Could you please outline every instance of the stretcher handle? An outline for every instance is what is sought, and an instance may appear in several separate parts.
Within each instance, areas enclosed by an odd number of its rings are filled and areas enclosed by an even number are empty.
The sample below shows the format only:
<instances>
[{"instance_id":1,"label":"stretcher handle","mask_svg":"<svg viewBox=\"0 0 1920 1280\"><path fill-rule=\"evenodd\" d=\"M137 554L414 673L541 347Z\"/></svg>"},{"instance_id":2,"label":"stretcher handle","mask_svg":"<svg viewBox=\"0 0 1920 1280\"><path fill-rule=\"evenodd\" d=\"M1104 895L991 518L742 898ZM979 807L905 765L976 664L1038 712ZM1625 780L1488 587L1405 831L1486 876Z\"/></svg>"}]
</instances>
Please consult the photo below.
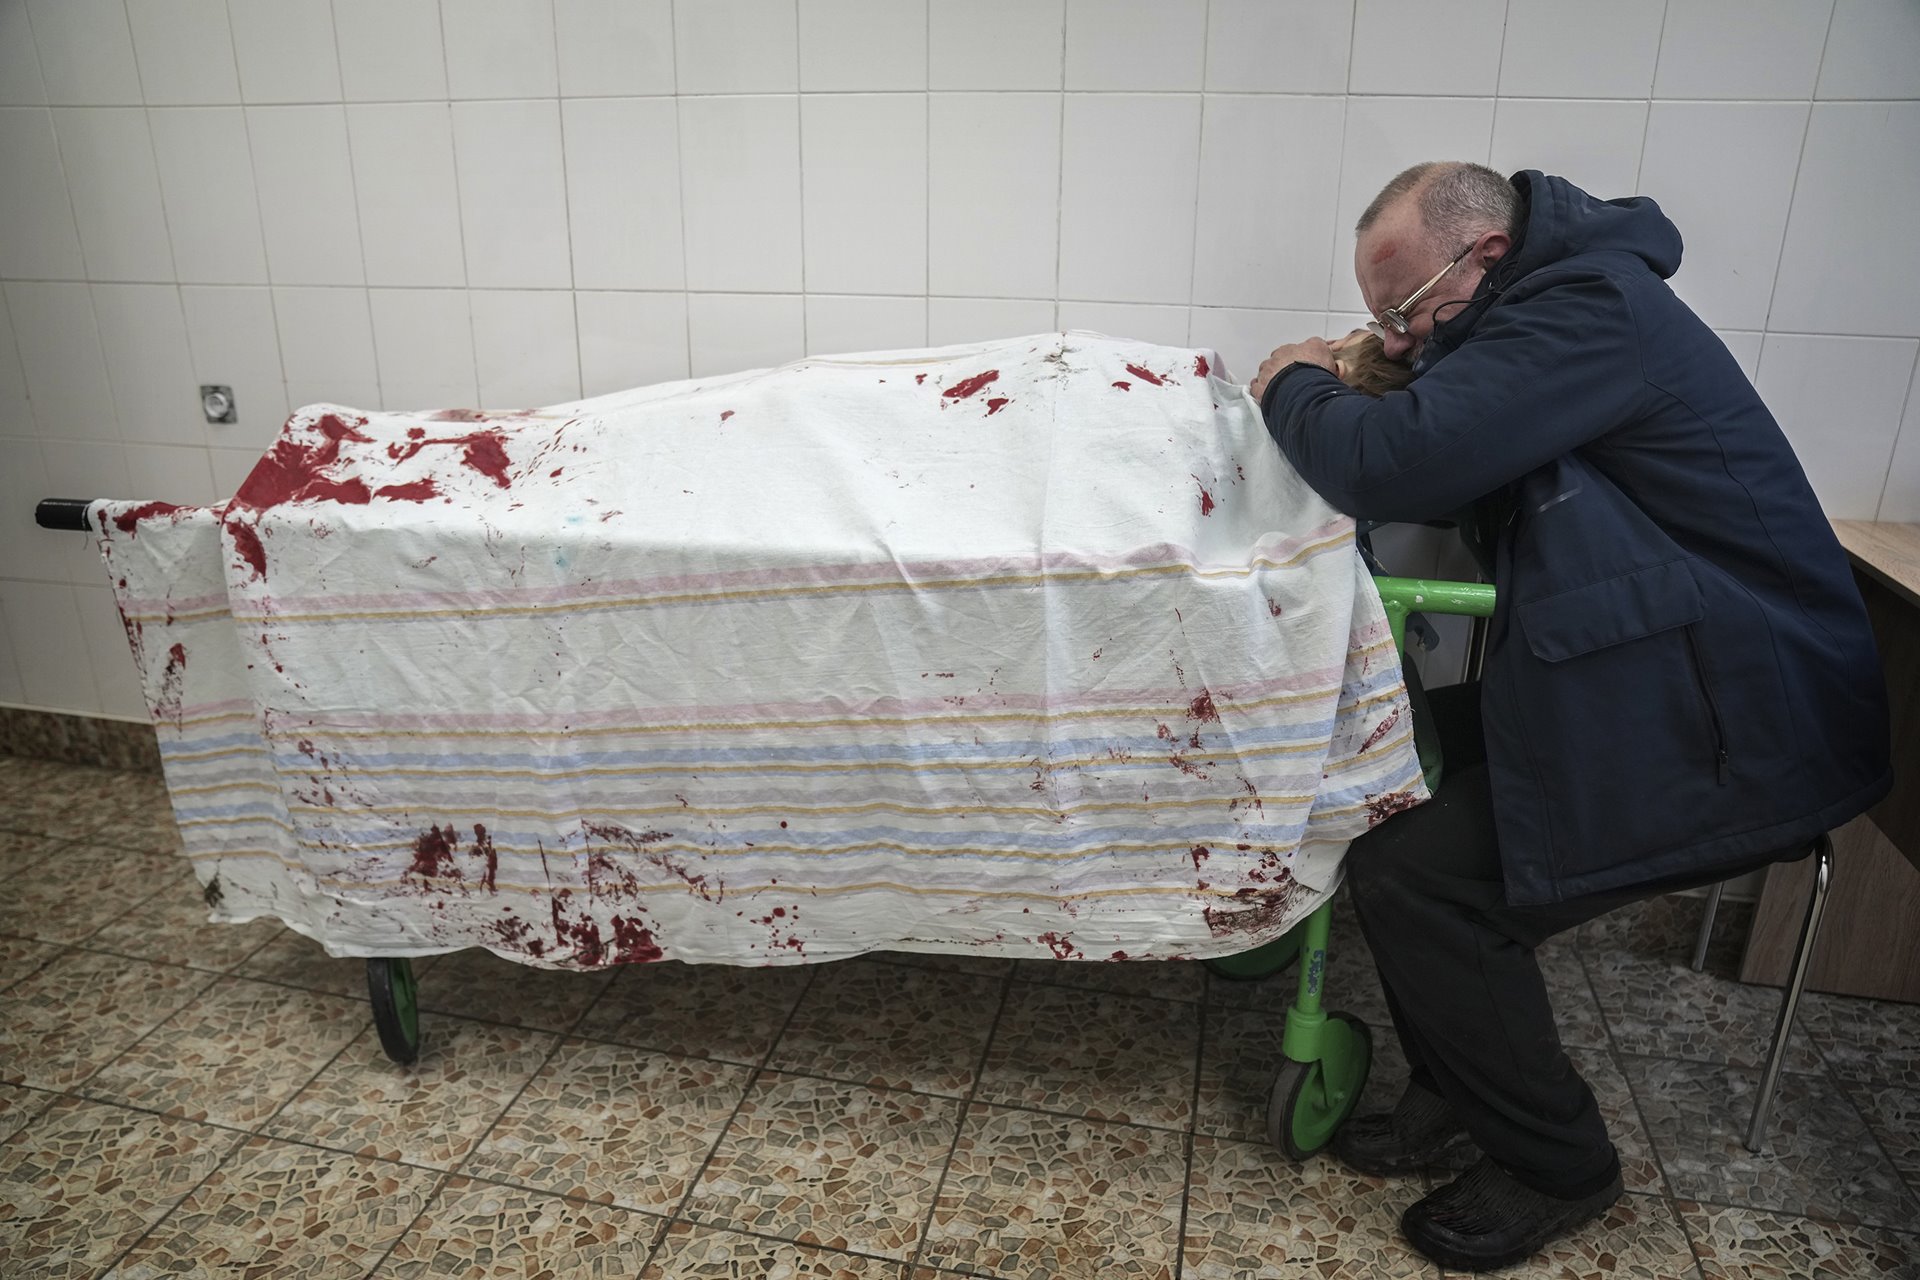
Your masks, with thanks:
<instances>
[{"instance_id":1,"label":"stretcher handle","mask_svg":"<svg viewBox=\"0 0 1920 1280\"><path fill-rule=\"evenodd\" d=\"M1404 648L1405 617L1412 612L1488 617L1495 611L1495 589L1493 585L1383 576L1375 576L1374 582L1386 611L1396 648Z\"/></svg>"},{"instance_id":2,"label":"stretcher handle","mask_svg":"<svg viewBox=\"0 0 1920 1280\"><path fill-rule=\"evenodd\" d=\"M60 498L56 497L39 500L35 509L35 520L37 525L45 529L74 531L89 531L88 511L96 500L92 499Z\"/></svg>"}]
</instances>

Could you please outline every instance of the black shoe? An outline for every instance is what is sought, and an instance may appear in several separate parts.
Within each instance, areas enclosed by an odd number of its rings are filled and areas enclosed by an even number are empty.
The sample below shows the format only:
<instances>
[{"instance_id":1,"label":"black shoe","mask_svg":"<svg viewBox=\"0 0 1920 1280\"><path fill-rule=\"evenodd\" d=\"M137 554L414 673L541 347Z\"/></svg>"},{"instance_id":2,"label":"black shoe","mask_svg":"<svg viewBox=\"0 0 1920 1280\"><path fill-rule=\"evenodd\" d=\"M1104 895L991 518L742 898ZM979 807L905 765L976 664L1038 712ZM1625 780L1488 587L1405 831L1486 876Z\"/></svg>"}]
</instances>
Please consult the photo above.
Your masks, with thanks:
<instances>
[{"instance_id":1,"label":"black shoe","mask_svg":"<svg viewBox=\"0 0 1920 1280\"><path fill-rule=\"evenodd\" d=\"M1410 1082L1392 1112L1358 1117L1345 1124L1333 1139L1332 1152L1348 1167L1371 1176L1383 1177L1414 1173L1472 1145L1464 1126L1446 1100Z\"/></svg>"},{"instance_id":2,"label":"black shoe","mask_svg":"<svg viewBox=\"0 0 1920 1280\"><path fill-rule=\"evenodd\" d=\"M1419 1252L1445 1267L1471 1272L1487 1271L1515 1264L1539 1252L1543 1247L1604 1213L1624 1192L1617 1166L1609 1184L1589 1195L1570 1201L1528 1189L1485 1157L1468 1171L1409 1207L1402 1216L1402 1232Z\"/></svg>"}]
</instances>

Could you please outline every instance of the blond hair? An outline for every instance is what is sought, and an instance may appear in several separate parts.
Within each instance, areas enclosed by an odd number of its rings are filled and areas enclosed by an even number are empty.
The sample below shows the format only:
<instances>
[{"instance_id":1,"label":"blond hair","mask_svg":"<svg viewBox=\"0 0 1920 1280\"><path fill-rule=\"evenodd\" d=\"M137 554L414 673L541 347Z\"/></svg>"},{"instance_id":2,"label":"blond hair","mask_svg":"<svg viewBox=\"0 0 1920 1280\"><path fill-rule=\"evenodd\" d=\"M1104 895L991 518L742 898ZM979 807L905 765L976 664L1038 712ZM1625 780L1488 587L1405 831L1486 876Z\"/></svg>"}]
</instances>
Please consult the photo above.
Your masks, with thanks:
<instances>
[{"instance_id":1,"label":"blond hair","mask_svg":"<svg viewBox=\"0 0 1920 1280\"><path fill-rule=\"evenodd\" d=\"M1358 331L1347 339L1336 353L1336 357L1343 370L1340 376L1345 383L1354 389L1376 397L1406 387L1412 380L1411 368L1386 357L1381 339L1368 331Z\"/></svg>"}]
</instances>

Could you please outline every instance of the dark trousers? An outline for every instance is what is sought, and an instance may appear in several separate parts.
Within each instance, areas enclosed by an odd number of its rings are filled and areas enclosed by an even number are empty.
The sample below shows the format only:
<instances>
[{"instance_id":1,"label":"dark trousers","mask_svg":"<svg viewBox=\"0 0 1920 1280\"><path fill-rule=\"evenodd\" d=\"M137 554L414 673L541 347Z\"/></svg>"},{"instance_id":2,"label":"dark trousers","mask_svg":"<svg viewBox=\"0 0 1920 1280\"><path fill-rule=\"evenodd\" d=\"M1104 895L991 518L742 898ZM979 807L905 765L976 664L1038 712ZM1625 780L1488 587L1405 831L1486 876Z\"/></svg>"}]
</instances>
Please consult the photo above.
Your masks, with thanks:
<instances>
[{"instance_id":1,"label":"dark trousers","mask_svg":"<svg viewBox=\"0 0 1920 1280\"><path fill-rule=\"evenodd\" d=\"M1506 902L1479 711L1478 684L1431 690L1431 716L1445 755L1444 779L1432 802L1397 815L1353 842L1345 866L1353 905L1378 967L1391 1014L1416 1083L1448 1100L1479 1147L1516 1179L1544 1193L1571 1198L1592 1193L1610 1181L1619 1164L1592 1092L1561 1046L1535 948L1542 941L1625 904L1729 876L1728 871L1690 881L1668 881L1552 904L1513 907Z\"/></svg>"}]
</instances>

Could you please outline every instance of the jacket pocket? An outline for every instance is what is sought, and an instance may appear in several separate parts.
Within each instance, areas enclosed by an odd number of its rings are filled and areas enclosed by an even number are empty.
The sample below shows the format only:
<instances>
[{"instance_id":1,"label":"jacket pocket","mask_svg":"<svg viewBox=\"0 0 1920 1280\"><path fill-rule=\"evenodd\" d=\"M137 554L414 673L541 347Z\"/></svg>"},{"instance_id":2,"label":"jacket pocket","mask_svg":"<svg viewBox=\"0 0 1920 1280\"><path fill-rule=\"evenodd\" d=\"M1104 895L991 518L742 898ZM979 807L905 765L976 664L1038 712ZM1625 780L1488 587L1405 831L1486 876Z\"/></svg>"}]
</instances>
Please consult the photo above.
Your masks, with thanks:
<instances>
[{"instance_id":1,"label":"jacket pocket","mask_svg":"<svg viewBox=\"0 0 1920 1280\"><path fill-rule=\"evenodd\" d=\"M1670 561L1516 605L1515 614L1532 653L1544 662L1555 663L1695 623L1704 617L1704 602L1698 583L1684 561Z\"/></svg>"}]
</instances>

